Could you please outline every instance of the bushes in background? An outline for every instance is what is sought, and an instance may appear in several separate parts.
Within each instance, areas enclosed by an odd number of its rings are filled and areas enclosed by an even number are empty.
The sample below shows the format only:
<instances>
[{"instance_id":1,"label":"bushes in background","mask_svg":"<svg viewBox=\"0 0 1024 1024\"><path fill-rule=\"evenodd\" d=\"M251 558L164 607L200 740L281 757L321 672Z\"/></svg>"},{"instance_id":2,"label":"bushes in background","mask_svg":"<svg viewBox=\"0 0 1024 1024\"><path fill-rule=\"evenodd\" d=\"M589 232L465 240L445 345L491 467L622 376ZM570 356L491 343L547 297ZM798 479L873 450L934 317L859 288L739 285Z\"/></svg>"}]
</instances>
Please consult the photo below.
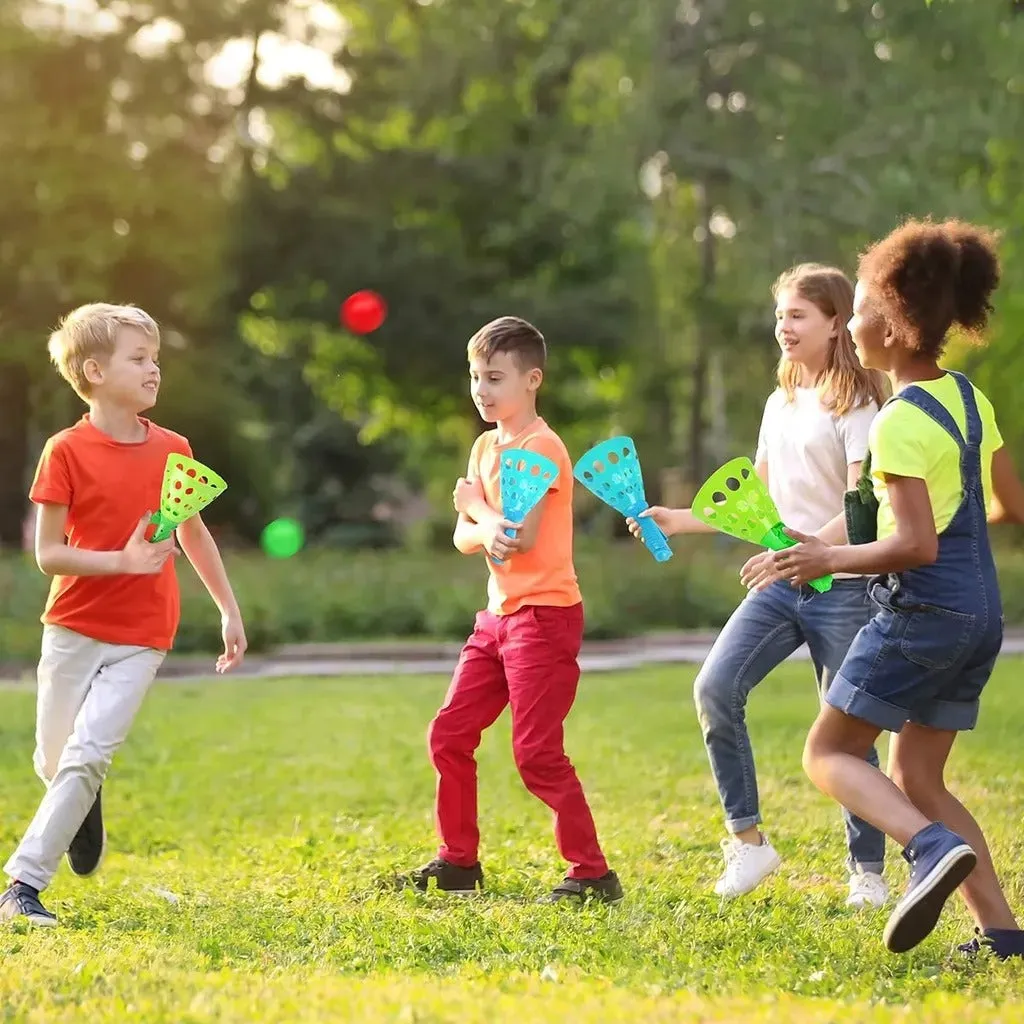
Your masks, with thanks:
<instances>
[{"instance_id":1,"label":"bushes in background","mask_svg":"<svg viewBox=\"0 0 1024 1024\"><path fill-rule=\"evenodd\" d=\"M467 558L451 553L409 551L355 552L310 549L287 561L274 561L254 552L227 554L228 568L245 613L252 650L266 650L282 644L411 637L464 638L485 598L486 570L481 557ZM751 547L719 538L676 539L674 559L658 565L635 542L578 547L577 566L587 611L587 635L592 638L625 637L659 630L719 628L744 594L736 574ZM29 557L18 554L0 559L0 663L31 662L38 656L39 620L48 584ZM218 615L185 559L179 561L183 608L176 652L216 651L220 641ZM999 558L1007 625L1024 625L1024 554L1005 550Z\"/></svg>"}]
</instances>

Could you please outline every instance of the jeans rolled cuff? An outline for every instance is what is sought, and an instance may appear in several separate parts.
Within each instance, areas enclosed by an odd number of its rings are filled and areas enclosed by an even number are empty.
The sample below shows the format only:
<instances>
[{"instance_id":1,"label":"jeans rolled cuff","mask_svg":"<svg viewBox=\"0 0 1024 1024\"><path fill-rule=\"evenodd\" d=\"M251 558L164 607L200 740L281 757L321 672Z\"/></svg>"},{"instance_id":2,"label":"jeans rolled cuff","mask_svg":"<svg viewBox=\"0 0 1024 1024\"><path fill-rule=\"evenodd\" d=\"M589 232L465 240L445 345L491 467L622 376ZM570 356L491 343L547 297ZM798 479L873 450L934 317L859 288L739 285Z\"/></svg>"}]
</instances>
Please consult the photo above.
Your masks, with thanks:
<instances>
[{"instance_id":1,"label":"jeans rolled cuff","mask_svg":"<svg viewBox=\"0 0 1024 1024\"><path fill-rule=\"evenodd\" d=\"M871 873L881 875L884 870L884 861L870 862L858 862L851 860L847 862L851 873L858 871L861 873Z\"/></svg>"},{"instance_id":2,"label":"jeans rolled cuff","mask_svg":"<svg viewBox=\"0 0 1024 1024\"><path fill-rule=\"evenodd\" d=\"M762 821L762 818L758 812L757 814L740 818L726 820L726 827L729 832L734 835L759 825Z\"/></svg>"},{"instance_id":3,"label":"jeans rolled cuff","mask_svg":"<svg viewBox=\"0 0 1024 1024\"><path fill-rule=\"evenodd\" d=\"M844 714L863 720L880 729L898 734L909 718L908 710L892 704L862 689L839 673L832 680L825 698L826 703Z\"/></svg>"},{"instance_id":4,"label":"jeans rolled cuff","mask_svg":"<svg viewBox=\"0 0 1024 1024\"><path fill-rule=\"evenodd\" d=\"M915 712L912 718L913 722L934 729L953 732L970 731L976 727L979 713L980 700L964 702L935 701L925 712Z\"/></svg>"}]
</instances>

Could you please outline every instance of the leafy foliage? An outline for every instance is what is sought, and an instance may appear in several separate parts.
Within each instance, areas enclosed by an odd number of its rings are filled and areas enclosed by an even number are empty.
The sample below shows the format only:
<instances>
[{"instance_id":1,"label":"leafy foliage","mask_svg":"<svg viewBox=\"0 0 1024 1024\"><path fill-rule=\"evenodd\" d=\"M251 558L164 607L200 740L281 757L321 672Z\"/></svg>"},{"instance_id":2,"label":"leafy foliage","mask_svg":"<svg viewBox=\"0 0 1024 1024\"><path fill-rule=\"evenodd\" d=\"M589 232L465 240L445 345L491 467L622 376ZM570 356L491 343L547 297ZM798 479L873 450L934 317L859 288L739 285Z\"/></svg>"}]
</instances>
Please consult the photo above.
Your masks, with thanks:
<instances>
[{"instance_id":1,"label":"leafy foliage","mask_svg":"<svg viewBox=\"0 0 1024 1024\"><path fill-rule=\"evenodd\" d=\"M852 268L856 250L907 214L963 215L1005 228L1005 280L992 347L964 358L997 400L1008 438L1024 440L1012 370L1024 314L1020 199L1024 25L1014 6L973 1L911 6L849 0L823 5L722 0L455 2L264 0L117 0L76 15L47 0L4 0L0 9L0 188L10 197L0 220L0 543L19 544L28 476L43 436L81 412L44 364L43 339L62 311L99 296L146 305L167 327L167 381L159 412L229 477L233 493L211 511L221 529L250 541L273 514L299 514L313 537L338 543L448 542L450 486L478 426L465 395L464 342L484 321L510 311L536 320L553 349L542 409L576 452L615 429L633 432L644 456L649 495L684 500L715 462L749 448L771 379L770 282L787 263L818 258ZM389 319L371 336L343 330L337 313L344 296L365 286L386 297ZM614 518L587 515L582 527L604 532ZM423 497L433 513L412 531Z\"/></svg>"}]
</instances>

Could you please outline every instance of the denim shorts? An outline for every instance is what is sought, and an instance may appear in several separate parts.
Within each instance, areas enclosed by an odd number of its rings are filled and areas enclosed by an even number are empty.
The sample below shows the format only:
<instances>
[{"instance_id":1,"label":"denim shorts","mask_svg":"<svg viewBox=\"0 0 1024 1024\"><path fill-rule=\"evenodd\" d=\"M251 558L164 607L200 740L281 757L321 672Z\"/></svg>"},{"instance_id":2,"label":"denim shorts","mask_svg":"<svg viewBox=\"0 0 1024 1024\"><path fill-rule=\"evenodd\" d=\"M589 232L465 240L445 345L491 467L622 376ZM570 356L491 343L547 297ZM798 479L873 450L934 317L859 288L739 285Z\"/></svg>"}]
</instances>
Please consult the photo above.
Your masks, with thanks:
<instances>
[{"instance_id":1,"label":"denim shorts","mask_svg":"<svg viewBox=\"0 0 1024 1024\"><path fill-rule=\"evenodd\" d=\"M980 694L990 677L1002 643L1003 631L1001 616L986 624L984 616L919 603L909 609L892 606L882 586L871 588L880 610L858 634L826 694L826 703L840 711L895 734L907 721L940 730L963 731L973 729L977 723Z\"/></svg>"}]
</instances>

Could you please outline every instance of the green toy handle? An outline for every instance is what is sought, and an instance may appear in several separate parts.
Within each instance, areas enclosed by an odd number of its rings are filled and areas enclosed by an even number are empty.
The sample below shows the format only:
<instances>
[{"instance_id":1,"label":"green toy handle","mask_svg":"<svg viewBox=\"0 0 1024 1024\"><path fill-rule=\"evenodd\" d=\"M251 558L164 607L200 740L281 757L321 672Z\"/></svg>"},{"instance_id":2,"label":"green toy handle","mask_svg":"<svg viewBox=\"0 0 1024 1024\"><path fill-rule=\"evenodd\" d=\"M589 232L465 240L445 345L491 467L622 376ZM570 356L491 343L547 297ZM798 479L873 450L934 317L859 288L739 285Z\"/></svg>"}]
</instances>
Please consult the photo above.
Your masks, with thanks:
<instances>
[{"instance_id":1,"label":"green toy handle","mask_svg":"<svg viewBox=\"0 0 1024 1024\"><path fill-rule=\"evenodd\" d=\"M170 520L163 517L160 512L156 512L150 518L150 523L158 527L150 539L150 543L157 543L165 540L172 536L174 530L177 524Z\"/></svg>"},{"instance_id":2,"label":"green toy handle","mask_svg":"<svg viewBox=\"0 0 1024 1024\"><path fill-rule=\"evenodd\" d=\"M779 521L761 540L761 545L774 551L779 551L796 546L797 542L785 534L785 525ZM833 581L833 575L826 576L810 581L809 585L818 592L825 593L831 589Z\"/></svg>"}]
</instances>

